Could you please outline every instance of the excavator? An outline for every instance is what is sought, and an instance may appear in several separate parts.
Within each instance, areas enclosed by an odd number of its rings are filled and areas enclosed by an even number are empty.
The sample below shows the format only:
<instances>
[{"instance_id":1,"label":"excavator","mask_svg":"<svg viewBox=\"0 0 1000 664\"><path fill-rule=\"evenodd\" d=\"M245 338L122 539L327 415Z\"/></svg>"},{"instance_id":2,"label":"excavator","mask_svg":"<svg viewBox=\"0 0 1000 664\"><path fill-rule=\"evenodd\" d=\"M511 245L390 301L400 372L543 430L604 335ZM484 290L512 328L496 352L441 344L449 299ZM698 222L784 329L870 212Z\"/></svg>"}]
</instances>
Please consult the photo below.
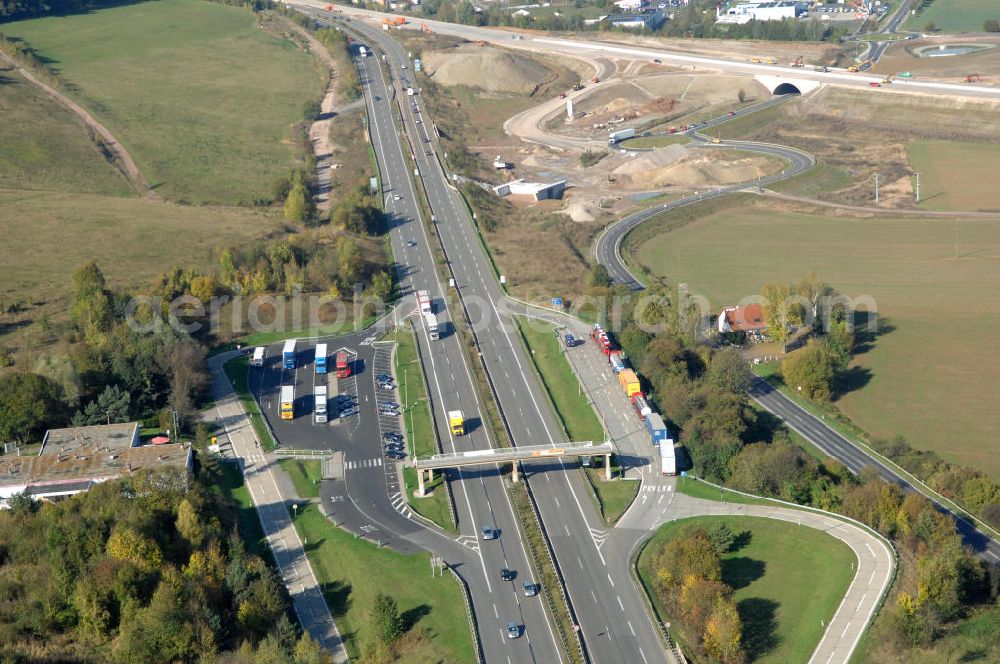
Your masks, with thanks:
<instances>
[{"instance_id":1,"label":"excavator","mask_svg":"<svg viewBox=\"0 0 1000 664\"><path fill-rule=\"evenodd\" d=\"M790 66L796 68L800 68L804 67L803 56L799 55L795 60L790 63Z\"/></svg>"},{"instance_id":2,"label":"excavator","mask_svg":"<svg viewBox=\"0 0 1000 664\"><path fill-rule=\"evenodd\" d=\"M894 72L889 74L882 80L882 85L891 84L893 81L893 79L897 74Z\"/></svg>"},{"instance_id":3,"label":"excavator","mask_svg":"<svg viewBox=\"0 0 1000 664\"><path fill-rule=\"evenodd\" d=\"M966 75L964 79L966 83L980 82L982 77L977 73L973 73L975 74L970 74Z\"/></svg>"},{"instance_id":4,"label":"excavator","mask_svg":"<svg viewBox=\"0 0 1000 664\"><path fill-rule=\"evenodd\" d=\"M422 22L421 21L420 27L421 31L429 35L434 34L433 32L426 23Z\"/></svg>"}]
</instances>

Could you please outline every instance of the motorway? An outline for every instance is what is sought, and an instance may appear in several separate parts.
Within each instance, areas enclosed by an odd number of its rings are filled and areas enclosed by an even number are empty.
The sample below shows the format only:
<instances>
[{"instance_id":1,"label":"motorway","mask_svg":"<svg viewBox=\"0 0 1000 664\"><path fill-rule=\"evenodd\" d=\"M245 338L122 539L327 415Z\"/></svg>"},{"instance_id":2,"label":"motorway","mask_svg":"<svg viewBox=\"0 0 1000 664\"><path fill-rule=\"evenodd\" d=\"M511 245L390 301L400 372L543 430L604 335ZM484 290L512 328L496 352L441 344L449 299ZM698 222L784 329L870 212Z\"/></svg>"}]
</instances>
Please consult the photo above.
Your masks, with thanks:
<instances>
[{"instance_id":1,"label":"motorway","mask_svg":"<svg viewBox=\"0 0 1000 664\"><path fill-rule=\"evenodd\" d=\"M550 539L590 659L595 662L632 664L670 661L631 578L627 554L610 541L579 472L560 472L576 464L551 463L552 472L542 463L523 467ZM482 359L491 376L514 444L558 444L566 442L531 368L529 360L506 311L501 315L504 297L481 246L469 214L457 192L449 186L434 149L433 136L411 103L403 103L405 137L418 147L410 147L422 182L457 286L456 290L468 312L479 340ZM388 163L393 186L402 186L410 172L395 153L402 151L393 121L394 109L384 102L372 106L372 140L381 162ZM441 346L455 335L448 336L428 354L437 389L455 391L455 384L467 381L460 347L454 341L455 356ZM410 65L405 51L374 27L353 24L387 51L394 77L405 80ZM378 67L368 58L363 65L366 93L389 99ZM545 624L542 617L529 622L529 631ZM434 266L429 251L420 264ZM470 384L466 397L474 398ZM408 213L418 220L415 208Z\"/></svg>"},{"instance_id":2,"label":"motorway","mask_svg":"<svg viewBox=\"0 0 1000 664\"><path fill-rule=\"evenodd\" d=\"M652 61L657 58L667 64L707 69L734 74L776 76L842 86L877 94L900 92L1000 100L1000 87L965 84L956 84L924 80L896 80L892 85L874 89L869 86L870 82L880 82L884 77L863 73L853 73L838 69L822 72L782 65L769 65L651 48L628 46L621 42L602 42L576 38L557 38L512 32L504 29L461 25L425 19L419 20L435 32L474 41L480 40L500 44L506 47L594 58L611 57L627 60ZM329 15L341 19L348 17L363 19L355 24L375 29L388 14L361 9L347 5L336 5L337 14ZM327 4L316 0L294 0L289 4L317 11ZM412 21L408 27L415 28L416 23Z\"/></svg>"},{"instance_id":3,"label":"motorway","mask_svg":"<svg viewBox=\"0 0 1000 664\"><path fill-rule=\"evenodd\" d=\"M259 385L262 409L284 446L347 450L346 479L324 486L324 504L336 521L368 538L388 541L395 548L408 551L406 543L441 554L468 584L479 627L479 636L486 662L556 662L563 661L540 597L524 598L520 585L535 579L499 468L449 471L451 482L461 536L452 539L413 520L401 499L398 472L389 469L381 454L380 431L389 424L376 414L373 366L387 366L388 359L379 359L379 343L370 333L364 338L353 337L328 340L331 351L344 346L356 353L355 376L336 384L336 391L353 395L360 413L336 424L314 425L308 412L287 423L276 416L276 393L280 384L294 382L300 394L309 390L314 379L310 366L302 362L291 374L270 363ZM360 58L354 52L370 120L370 134L376 154L398 279L406 300L397 308L403 315L415 311L414 290L428 290L444 333L441 340L431 342L422 326L417 337L428 368L428 392L435 412L438 435L446 452L493 447L458 335L448 332L452 329L428 236L394 120L398 113L391 102L395 95L375 57ZM454 438L446 425L445 411L461 408L471 432ZM526 627L520 639L507 639L505 627L510 621ZM501 533L498 540L482 541L479 534L483 526L495 527ZM517 571L514 581L501 581L500 570L504 568ZM280 347L273 347L268 354L280 354ZM300 355L309 360L308 347Z\"/></svg>"}]
</instances>

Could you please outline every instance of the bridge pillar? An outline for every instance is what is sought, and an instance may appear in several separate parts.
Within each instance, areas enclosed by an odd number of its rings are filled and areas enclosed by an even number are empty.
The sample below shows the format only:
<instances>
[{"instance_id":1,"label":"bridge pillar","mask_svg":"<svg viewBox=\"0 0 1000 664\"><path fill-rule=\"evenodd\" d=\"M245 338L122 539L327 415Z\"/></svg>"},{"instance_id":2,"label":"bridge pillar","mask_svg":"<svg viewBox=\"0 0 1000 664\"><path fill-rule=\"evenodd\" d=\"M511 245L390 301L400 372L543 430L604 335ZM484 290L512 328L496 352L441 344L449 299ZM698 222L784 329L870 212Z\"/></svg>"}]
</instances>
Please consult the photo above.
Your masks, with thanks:
<instances>
[{"instance_id":1,"label":"bridge pillar","mask_svg":"<svg viewBox=\"0 0 1000 664\"><path fill-rule=\"evenodd\" d=\"M605 479L609 481L612 479L611 458L611 454L607 454L605 457Z\"/></svg>"},{"instance_id":2,"label":"bridge pillar","mask_svg":"<svg viewBox=\"0 0 1000 664\"><path fill-rule=\"evenodd\" d=\"M519 479L518 463L516 460L512 462L512 481L516 483Z\"/></svg>"},{"instance_id":3,"label":"bridge pillar","mask_svg":"<svg viewBox=\"0 0 1000 664\"><path fill-rule=\"evenodd\" d=\"M424 473L423 469L417 469L418 477L418 489L417 493L418 497L425 497L425 488Z\"/></svg>"}]
</instances>

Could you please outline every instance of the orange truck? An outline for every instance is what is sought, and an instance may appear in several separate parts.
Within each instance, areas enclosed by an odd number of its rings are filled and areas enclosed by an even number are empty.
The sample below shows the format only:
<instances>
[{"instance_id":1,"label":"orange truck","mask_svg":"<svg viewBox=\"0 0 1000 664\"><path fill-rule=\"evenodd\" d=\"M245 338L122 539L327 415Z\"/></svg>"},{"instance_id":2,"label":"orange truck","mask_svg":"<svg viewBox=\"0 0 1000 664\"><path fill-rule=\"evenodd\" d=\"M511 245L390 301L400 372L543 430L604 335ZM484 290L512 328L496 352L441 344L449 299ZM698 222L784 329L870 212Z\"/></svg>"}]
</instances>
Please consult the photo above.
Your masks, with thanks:
<instances>
[{"instance_id":1,"label":"orange truck","mask_svg":"<svg viewBox=\"0 0 1000 664\"><path fill-rule=\"evenodd\" d=\"M633 369L624 369L618 373L618 377L620 384L629 398L641 393L640 384L638 378Z\"/></svg>"}]
</instances>

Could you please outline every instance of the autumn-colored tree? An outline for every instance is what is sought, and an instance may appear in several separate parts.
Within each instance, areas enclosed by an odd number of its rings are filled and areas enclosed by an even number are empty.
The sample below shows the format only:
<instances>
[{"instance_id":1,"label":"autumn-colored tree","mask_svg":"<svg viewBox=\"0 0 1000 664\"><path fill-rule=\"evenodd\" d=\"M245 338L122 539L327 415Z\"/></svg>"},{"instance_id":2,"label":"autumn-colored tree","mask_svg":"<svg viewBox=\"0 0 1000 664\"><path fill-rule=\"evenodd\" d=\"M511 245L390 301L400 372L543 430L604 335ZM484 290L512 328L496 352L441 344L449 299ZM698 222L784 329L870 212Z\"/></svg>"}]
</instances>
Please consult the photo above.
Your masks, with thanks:
<instances>
[{"instance_id":1,"label":"autumn-colored tree","mask_svg":"<svg viewBox=\"0 0 1000 664\"><path fill-rule=\"evenodd\" d=\"M714 546L703 529L691 529L684 532L683 536L673 539L664 547L655 563L655 574L668 586L679 586L689 577L701 578L711 581L718 581L721 577L721 563Z\"/></svg>"},{"instance_id":2,"label":"autumn-colored tree","mask_svg":"<svg viewBox=\"0 0 1000 664\"><path fill-rule=\"evenodd\" d=\"M783 349L790 334L790 326L800 324L803 319L803 310L790 285L771 282L764 285L761 291L762 302L767 322L767 335L782 346Z\"/></svg>"},{"instance_id":3,"label":"autumn-colored tree","mask_svg":"<svg viewBox=\"0 0 1000 664\"><path fill-rule=\"evenodd\" d=\"M144 572L153 572L161 570L163 560L161 552L155 541L145 537L128 527L118 527L112 533L107 542L106 549L107 554L113 559L128 562Z\"/></svg>"},{"instance_id":4,"label":"autumn-colored tree","mask_svg":"<svg viewBox=\"0 0 1000 664\"><path fill-rule=\"evenodd\" d=\"M706 624L703 639L703 643L707 653L722 664L742 664L745 660L745 653L741 650L742 628L742 623L736 606L732 599L721 597L717 601L713 612Z\"/></svg>"},{"instance_id":5,"label":"autumn-colored tree","mask_svg":"<svg viewBox=\"0 0 1000 664\"><path fill-rule=\"evenodd\" d=\"M678 599L678 609L685 626L693 633L702 633L707 621L714 611L719 599L731 595L731 589L725 584L720 581L713 581L691 575L686 577L681 587Z\"/></svg>"},{"instance_id":6,"label":"autumn-colored tree","mask_svg":"<svg viewBox=\"0 0 1000 664\"><path fill-rule=\"evenodd\" d=\"M835 366L837 360L826 343L817 339L811 339L805 347L792 352L781 361L781 374L785 383L794 390L809 398L825 401L832 397L836 373Z\"/></svg>"},{"instance_id":7,"label":"autumn-colored tree","mask_svg":"<svg viewBox=\"0 0 1000 664\"><path fill-rule=\"evenodd\" d=\"M183 499L178 506L177 515L175 526L177 530L188 542L192 549L197 549L201 544L205 535L205 530L195 509L187 499Z\"/></svg>"}]
</instances>

